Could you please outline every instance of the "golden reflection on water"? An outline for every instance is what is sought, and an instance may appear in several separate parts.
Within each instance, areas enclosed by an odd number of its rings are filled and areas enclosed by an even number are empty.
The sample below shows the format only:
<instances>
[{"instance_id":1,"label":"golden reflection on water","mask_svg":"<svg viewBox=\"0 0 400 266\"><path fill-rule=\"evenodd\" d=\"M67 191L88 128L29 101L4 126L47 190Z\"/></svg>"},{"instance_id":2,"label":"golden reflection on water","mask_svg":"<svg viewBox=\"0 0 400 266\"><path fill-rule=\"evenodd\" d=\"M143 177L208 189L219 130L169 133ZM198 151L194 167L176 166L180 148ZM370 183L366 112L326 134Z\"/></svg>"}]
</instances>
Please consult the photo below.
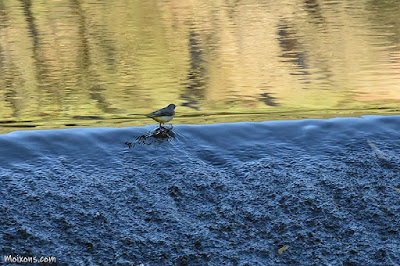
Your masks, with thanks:
<instances>
[{"instance_id":1,"label":"golden reflection on water","mask_svg":"<svg viewBox=\"0 0 400 266\"><path fill-rule=\"evenodd\" d=\"M0 2L0 133L25 128L61 128L71 126L136 126L153 123L142 115L172 103L177 105L175 123L205 123L352 116L375 114L399 114L400 86L400 2L395 0L375 1L315 0L293 1L176 1L106 1L64 0L43 2L11 0Z\"/></svg>"}]
</instances>

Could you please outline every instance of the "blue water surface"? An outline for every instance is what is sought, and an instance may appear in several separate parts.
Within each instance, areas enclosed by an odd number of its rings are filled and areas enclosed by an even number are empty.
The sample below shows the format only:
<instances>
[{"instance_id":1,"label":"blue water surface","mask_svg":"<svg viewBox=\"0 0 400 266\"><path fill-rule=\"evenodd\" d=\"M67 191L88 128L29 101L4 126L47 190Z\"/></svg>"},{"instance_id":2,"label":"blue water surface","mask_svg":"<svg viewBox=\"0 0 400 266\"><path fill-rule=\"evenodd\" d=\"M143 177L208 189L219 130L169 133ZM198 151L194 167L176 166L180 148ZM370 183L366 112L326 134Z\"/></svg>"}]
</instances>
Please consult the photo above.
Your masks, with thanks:
<instances>
[{"instance_id":1,"label":"blue water surface","mask_svg":"<svg viewBox=\"0 0 400 266\"><path fill-rule=\"evenodd\" d=\"M174 125L175 138L137 144L136 137L154 131L155 126L124 128L83 128L56 130L18 131L0 136L0 256L7 256L56 256L58 265L129 265L142 263L149 265L292 265L398 265L400 261L400 175L400 116L369 116L361 118L338 118L326 120L275 121L271 122L203 125Z\"/></svg>"}]
</instances>

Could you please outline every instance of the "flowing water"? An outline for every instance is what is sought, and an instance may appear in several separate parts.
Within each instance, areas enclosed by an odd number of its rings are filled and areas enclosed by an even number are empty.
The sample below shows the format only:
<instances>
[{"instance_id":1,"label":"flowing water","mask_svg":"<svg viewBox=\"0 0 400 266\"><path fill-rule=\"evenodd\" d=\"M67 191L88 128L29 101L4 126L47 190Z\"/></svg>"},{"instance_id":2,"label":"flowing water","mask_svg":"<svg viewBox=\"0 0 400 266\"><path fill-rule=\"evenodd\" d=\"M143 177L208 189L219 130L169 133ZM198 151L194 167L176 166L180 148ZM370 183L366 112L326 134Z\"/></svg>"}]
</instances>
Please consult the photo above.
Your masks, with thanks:
<instances>
[{"instance_id":1,"label":"flowing water","mask_svg":"<svg viewBox=\"0 0 400 266\"><path fill-rule=\"evenodd\" d=\"M400 265L400 174L400 108L400 2L392 0L216 1L60 0L54 1L0 0L0 134L0 156L0 262L18 262L16 258L49 257L57 259L57 265ZM177 104L174 126L154 131L156 123L143 115L170 104Z\"/></svg>"},{"instance_id":2,"label":"flowing water","mask_svg":"<svg viewBox=\"0 0 400 266\"><path fill-rule=\"evenodd\" d=\"M154 123L142 115L174 102L177 106L176 124L197 124L222 122L255 121L307 118L320 118L374 114L399 114L400 92L400 2L396 0L375 1L371 0L345 1L316 0L292 1L166 1L72 0L48 1L0 1L0 129L2 133L25 128L60 128L78 126L136 126Z\"/></svg>"},{"instance_id":3,"label":"flowing water","mask_svg":"<svg viewBox=\"0 0 400 266\"><path fill-rule=\"evenodd\" d=\"M175 138L147 145L139 144L129 147L126 142L135 142L135 137L154 130L154 126L122 128L96 128L20 131L0 135L0 261L5 262L2 256L41 257L55 257L59 265L209 265L400 265L400 155L400 116L378 116L361 118L343 118L316 120L250 122L203 125L174 125Z\"/></svg>"}]
</instances>

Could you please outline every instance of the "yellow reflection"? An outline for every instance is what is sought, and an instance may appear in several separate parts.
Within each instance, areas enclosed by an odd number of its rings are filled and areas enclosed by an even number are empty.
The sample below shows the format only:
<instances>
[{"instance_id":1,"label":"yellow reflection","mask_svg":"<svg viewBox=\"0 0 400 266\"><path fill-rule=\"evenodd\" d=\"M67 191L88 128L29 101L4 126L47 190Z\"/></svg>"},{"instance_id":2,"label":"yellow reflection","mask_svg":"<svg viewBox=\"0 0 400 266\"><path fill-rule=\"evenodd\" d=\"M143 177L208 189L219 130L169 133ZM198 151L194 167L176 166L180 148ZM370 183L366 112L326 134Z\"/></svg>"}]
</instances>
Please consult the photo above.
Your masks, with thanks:
<instances>
[{"instance_id":1,"label":"yellow reflection","mask_svg":"<svg viewBox=\"0 0 400 266\"><path fill-rule=\"evenodd\" d=\"M259 121L273 119L288 119L308 117L328 117L382 113L396 114L400 94L400 33L397 29L400 24L397 5L388 6L360 1L353 2L355 8L349 8L349 1L292 1L286 0L278 2L264 1L180 1L176 0L164 1L57 1L35 2L11 0L0 6L1 18L0 43L0 121L2 125L18 128L28 126L61 128L70 125L94 126L102 124L142 125L152 123L141 116L170 103L177 104L177 120L183 123L191 123L190 116L203 117L199 123L239 121ZM89 118L82 123L81 117Z\"/></svg>"}]
</instances>

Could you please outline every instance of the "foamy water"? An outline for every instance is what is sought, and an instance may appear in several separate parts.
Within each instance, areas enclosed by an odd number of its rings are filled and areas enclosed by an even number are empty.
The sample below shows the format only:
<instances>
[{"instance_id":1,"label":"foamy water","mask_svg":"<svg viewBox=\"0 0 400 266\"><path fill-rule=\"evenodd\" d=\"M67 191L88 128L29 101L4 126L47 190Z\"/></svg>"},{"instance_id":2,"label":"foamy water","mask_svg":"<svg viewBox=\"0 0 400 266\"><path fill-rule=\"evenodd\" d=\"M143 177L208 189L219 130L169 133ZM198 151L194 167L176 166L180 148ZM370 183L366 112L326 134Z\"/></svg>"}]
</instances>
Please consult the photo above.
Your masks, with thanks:
<instances>
[{"instance_id":1,"label":"foamy water","mask_svg":"<svg viewBox=\"0 0 400 266\"><path fill-rule=\"evenodd\" d=\"M399 176L400 116L371 116L362 118L341 118L326 120L309 120L203 125L174 125L175 138L147 145L137 144L130 148L124 143L135 142L136 137L154 130L155 126L123 128L84 128L57 130L18 131L0 136L0 244L2 256L44 256L57 258L57 264L66 265L115 264L128 265L142 263L150 265L205 264L298 265L354 264L359 265L395 265L400 263L400 243L399 232L400 210Z\"/></svg>"}]
</instances>

